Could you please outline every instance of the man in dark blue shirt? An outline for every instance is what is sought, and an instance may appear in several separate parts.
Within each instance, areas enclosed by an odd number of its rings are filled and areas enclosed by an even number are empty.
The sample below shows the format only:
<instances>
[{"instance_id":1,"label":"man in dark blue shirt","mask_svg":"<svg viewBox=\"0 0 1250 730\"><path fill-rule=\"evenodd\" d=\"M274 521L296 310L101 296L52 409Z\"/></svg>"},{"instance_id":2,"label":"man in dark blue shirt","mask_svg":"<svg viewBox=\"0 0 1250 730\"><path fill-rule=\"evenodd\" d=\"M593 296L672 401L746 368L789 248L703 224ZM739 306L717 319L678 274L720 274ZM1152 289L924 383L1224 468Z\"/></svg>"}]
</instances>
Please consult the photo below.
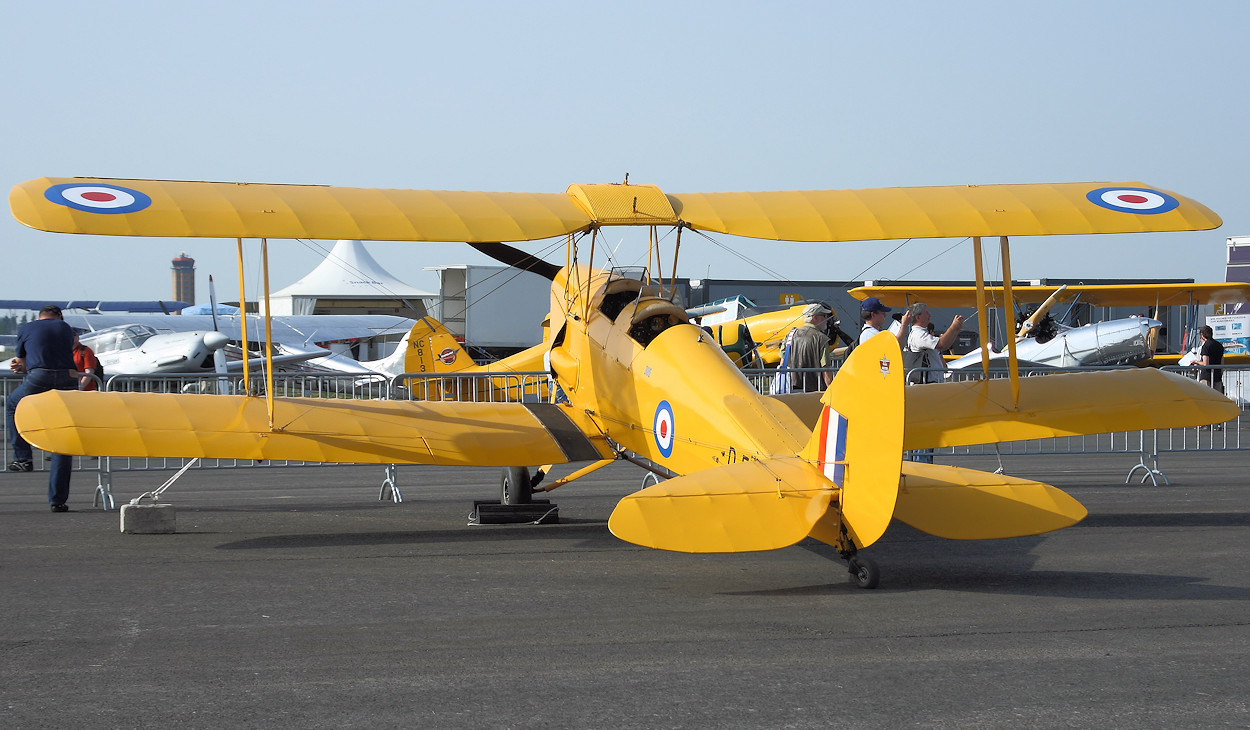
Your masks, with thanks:
<instances>
[{"instance_id":1,"label":"man in dark blue shirt","mask_svg":"<svg viewBox=\"0 0 1250 730\"><path fill-rule=\"evenodd\" d=\"M60 307L49 305L42 308L37 319L19 327L15 358L9 363L13 372L26 373L25 379L6 400L5 417L14 457L8 466L10 471L29 471L33 470L32 449L16 428L14 417L18 404L23 397L51 390L76 390L78 384L73 356L74 331L63 321ZM49 481L49 503L53 512L68 512L67 502L72 468L72 456L52 454Z\"/></svg>"}]
</instances>

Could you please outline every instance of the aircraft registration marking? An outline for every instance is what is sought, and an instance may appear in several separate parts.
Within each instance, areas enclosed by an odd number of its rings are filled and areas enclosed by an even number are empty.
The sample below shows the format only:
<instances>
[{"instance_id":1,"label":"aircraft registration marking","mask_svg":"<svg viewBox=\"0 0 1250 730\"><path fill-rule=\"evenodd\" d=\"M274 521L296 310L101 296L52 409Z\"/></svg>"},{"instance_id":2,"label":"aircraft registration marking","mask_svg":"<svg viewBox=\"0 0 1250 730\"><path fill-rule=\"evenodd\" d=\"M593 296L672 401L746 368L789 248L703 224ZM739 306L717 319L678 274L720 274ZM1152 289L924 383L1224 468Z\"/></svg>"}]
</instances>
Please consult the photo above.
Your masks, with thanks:
<instances>
[{"instance_id":1,"label":"aircraft registration marking","mask_svg":"<svg viewBox=\"0 0 1250 730\"><path fill-rule=\"evenodd\" d=\"M1159 191L1143 188L1099 188L1089 192L1086 196L1089 201L1103 208L1120 212L1154 215L1168 212L1179 207L1179 201L1175 198Z\"/></svg>"},{"instance_id":2,"label":"aircraft registration marking","mask_svg":"<svg viewBox=\"0 0 1250 730\"><path fill-rule=\"evenodd\" d=\"M672 408L667 400L661 400L656 410L654 418L654 429L653 433L656 445L664 457L671 457L674 443L674 416Z\"/></svg>"},{"instance_id":3,"label":"aircraft registration marking","mask_svg":"<svg viewBox=\"0 0 1250 730\"><path fill-rule=\"evenodd\" d=\"M45 197L51 202L81 211L104 214L122 214L140 211L152 205L150 197L140 191L119 186L104 184L86 184L70 183L50 186L45 192Z\"/></svg>"}]
</instances>

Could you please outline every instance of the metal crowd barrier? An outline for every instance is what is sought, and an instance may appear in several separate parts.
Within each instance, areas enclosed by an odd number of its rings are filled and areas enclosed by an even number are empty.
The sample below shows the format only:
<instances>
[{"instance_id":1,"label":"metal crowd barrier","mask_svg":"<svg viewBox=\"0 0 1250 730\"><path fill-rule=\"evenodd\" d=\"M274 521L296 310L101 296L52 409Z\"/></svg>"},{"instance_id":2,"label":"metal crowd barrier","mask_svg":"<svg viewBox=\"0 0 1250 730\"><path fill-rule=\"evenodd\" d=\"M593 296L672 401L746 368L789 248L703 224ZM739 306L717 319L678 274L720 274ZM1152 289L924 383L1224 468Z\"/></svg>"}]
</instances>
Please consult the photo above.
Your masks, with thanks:
<instances>
[{"instance_id":1,"label":"metal crowd barrier","mask_svg":"<svg viewBox=\"0 0 1250 730\"><path fill-rule=\"evenodd\" d=\"M327 398L491 402L560 402L562 395L545 372L448 374L406 373L390 378L380 375L346 375L286 373L274 375L274 395L313 398ZM1127 484L1139 470L1144 472L1141 481L1169 482L1159 467L1159 454L1169 453L1250 450L1250 442L1242 441L1241 416L1229 422L1212 427L1124 432L1023 441L936 450L937 456L978 455L1045 455L1124 454L1138 458L1126 477ZM102 388L111 392L146 392L214 394L244 392L243 378L238 375L177 375L111 376ZM74 470L97 475L94 505L112 509L111 476L115 472L164 471L182 468L189 459L133 457L76 457ZM1245 410L1250 393L1250 368L1234 366L1216 367L1224 382L1226 394ZM263 462L235 459L199 459L194 469L263 468L328 465L317 462L269 461ZM776 379L776 370L744 370L743 374L759 392L768 393ZM402 501L394 465L386 467L379 498ZM0 391L6 399L22 380L19 375L0 372ZM943 371L944 379L978 379L983 376L978 367L959 371ZM251 395L263 395L267 385L264 377L251 377L248 382ZM2 449L5 466L13 459L6 422ZM1024 370L1020 371L1023 377L1039 377L1072 370ZM1200 367L1168 367L1188 377L1197 377ZM42 472L48 467L42 451L35 450L35 469ZM818 369L792 369L793 373L824 372ZM991 371L990 377L1006 377L1005 370Z\"/></svg>"}]
</instances>

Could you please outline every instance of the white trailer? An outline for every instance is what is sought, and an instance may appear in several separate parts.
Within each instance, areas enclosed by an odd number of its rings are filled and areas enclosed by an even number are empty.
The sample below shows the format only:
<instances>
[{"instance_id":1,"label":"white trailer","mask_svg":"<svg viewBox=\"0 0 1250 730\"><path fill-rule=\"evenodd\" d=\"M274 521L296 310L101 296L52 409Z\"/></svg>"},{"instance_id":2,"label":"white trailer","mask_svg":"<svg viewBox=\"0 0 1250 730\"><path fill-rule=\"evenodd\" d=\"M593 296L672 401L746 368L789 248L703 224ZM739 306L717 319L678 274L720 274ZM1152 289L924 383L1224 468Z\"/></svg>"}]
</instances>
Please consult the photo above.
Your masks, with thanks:
<instances>
[{"instance_id":1,"label":"white trailer","mask_svg":"<svg viewBox=\"0 0 1250 730\"><path fill-rule=\"evenodd\" d=\"M439 279L438 298L431 312L433 317L445 325L453 335L463 338L467 345L486 348L527 348L542 341L542 323L549 313L551 281L535 274L504 266L452 265L425 268L438 274Z\"/></svg>"}]
</instances>

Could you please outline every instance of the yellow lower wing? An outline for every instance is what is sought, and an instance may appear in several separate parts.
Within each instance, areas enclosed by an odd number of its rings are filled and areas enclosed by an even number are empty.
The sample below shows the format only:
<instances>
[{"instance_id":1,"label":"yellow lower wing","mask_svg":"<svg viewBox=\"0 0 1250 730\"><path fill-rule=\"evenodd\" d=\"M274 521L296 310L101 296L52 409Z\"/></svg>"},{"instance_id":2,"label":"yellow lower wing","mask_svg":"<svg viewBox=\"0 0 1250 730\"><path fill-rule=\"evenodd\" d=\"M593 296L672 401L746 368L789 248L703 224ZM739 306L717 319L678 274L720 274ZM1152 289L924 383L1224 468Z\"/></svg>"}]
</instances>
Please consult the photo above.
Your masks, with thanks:
<instances>
[{"instance_id":1,"label":"yellow lower wing","mask_svg":"<svg viewBox=\"0 0 1250 730\"><path fill-rule=\"evenodd\" d=\"M225 458L353 463L391 463L496 466L556 463L610 458L611 451L603 442L589 440L569 409L547 404L510 404L299 399L275 399L274 426L271 430L264 399L239 396L52 391L22 399L15 417L19 430L31 444L49 451L70 455Z\"/></svg>"},{"instance_id":2,"label":"yellow lower wing","mask_svg":"<svg viewBox=\"0 0 1250 730\"><path fill-rule=\"evenodd\" d=\"M738 552L779 549L801 541L827 509L834 494L832 486L814 466L794 457L721 466L672 479L622 498L610 517L609 528L618 538L647 547L693 553Z\"/></svg>"},{"instance_id":3,"label":"yellow lower wing","mask_svg":"<svg viewBox=\"0 0 1250 730\"><path fill-rule=\"evenodd\" d=\"M1223 422L1238 416L1238 406L1209 387L1174 373L1150 369L1136 369L1050 375L1021 380L1019 408L1013 407L1009 381L1001 380L927 385L907 388L904 449L932 448L1075 435L1197 426Z\"/></svg>"},{"instance_id":4,"label":"yellow lower wing","mask_svg":"<svg viewBox=\"0 0 1250 730\"><path fill-rule=\"evenodd\" d=\"M1086 516L1087 510L1070 495L1050 485L1018 478L951 466L905 462L894 515L896 519L927 533L949 539L991 539L1034 535L1071 526Z\"/></svg>"},{"instance_id":5,"label":"yellow lower wing","mask_svg":"<svg viewBox=\"0 0 1250 730\"><path fill-rule=\"evenodd\" d=\"M906 388L904 449L917 449L1125 431L1188 427L1225 422L1239 415L1238 405L1206 386L1177 374L1150 369L1134 369L1051 375L1021 379L1019 408L1013 407L1008 380L934 384ZM789 407L808 427L815 427L821 411L821 394L805 393L772 397Z\"/></svg>"}]
</instances>

